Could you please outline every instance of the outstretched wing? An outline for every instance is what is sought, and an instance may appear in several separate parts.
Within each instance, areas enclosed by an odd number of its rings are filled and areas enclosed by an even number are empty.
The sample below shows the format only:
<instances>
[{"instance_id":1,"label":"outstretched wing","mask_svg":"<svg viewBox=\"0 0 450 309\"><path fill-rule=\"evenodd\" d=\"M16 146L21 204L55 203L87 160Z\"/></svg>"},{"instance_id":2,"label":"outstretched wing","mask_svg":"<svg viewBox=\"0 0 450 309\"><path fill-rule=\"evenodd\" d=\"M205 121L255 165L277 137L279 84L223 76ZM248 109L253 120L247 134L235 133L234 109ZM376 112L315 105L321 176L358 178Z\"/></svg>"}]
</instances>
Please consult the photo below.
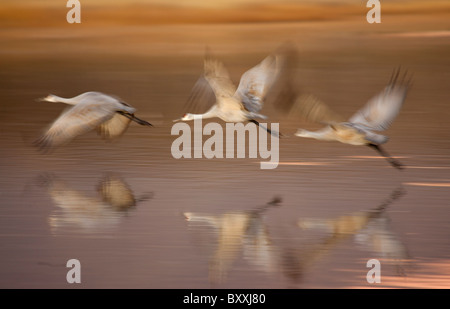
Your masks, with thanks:
<instances>
[{"instance_id":1,"label":"outstretched wing","mask_svg":"<svg viewBox=\"0 0 450 309\"><path fill-rule=\"evenodd\" d=\"M185 113L193 113L197 114L199 113L203 113L209 109L213 105L215 101L215 95L211 87L206 79L203 74L198 79L192 89L189 97L185 104L183 109Z\"/></svg>"},{"instance_id":2,"label":"outstretched wing","mask_svg":"<svg viewBox=\"0 0 450 309\"><path fill-rule=\"evenodd\" d=\"M204 77L208 82L217 98L222 97L229 97L233 95L236 91L236 87L230 78L228 71L223 63L215 58L208 54L204 61Z\"/></svg>"},{"instance_id":3,"label":"outstretched wing","mask_svg":"<svg viewBox=\"0 0 450 309\"><path fill-rule=\"evenodd\" d=\"M252 112L258 112L262 109L264 101L269 89L272 87L277 77L278 70L277 63L277 57L274 55L270 55L257 65L244 73L241 78L240 82L235 94L241 101L246 109Z\"/></svg>"},{"instance_id":4,"label":"outstretched wing","mask_svg":"<svg viewBox=\"0 0 450 309\"><path fill-rule=\"evenodd\" d=\"M118 113L115 113L112 118L102 123L97 127L97 131L101 136L103 138L107 140L111 140L120 137L127 129L129 125L132 120Z\"/></svg>"},{"instance_id":5,"label":"outstretched wing","mask_svg":"<svg viewBox=\"0 0 450 309\"><path fill-rule=\"evenodd\" d=\"M330 124L343 122L344 118L340 115L334 111L327 105L315 96L310 94L303 94L296 97L294 103L290 109L289 118L293 119L302 118L306 119L307 121L319 123L324 124Z\"/></svg>"},{"instance_id":6,"label":"outstretched wing","mask_svg":"<svg viewBox=\"0 0 450 309\"><path fill-rule=\"evenodd\" d=\"M287 116L291 110L300 91L300 87L298 84L296 77L296 73L298 66L299 55L297 50L293 43L287 42L280 46L275 53L277 60L277 75L273 85L269 91L265 100L265 104L270 104L279 112Z\"/></svg>"},{"instance_id":7,"label":"outstretched wing","mask_svg":"<svg viewBox=\"0 0 450 309\"><path fill-rule=\"evenodd\" d=\"M402 81L398 85L397 82L399 71L396 71L393 76L390 83L386 86L384 90L369 100L365 106L352 116L349 120L349 122L361 125L376 131L382 131L387 129L392 123L398 114L404 102L409 86L409 81L405 82L406 72Z\"/></svg>"},{"instance_id":8,"label":"outstretched wing","mask_svg":"<svg viewBox=\"0 0 450 309\"><path fill-rule=\"evenodd\" d=\"M228 72L223 63L212 56L208 50L204 60L204 71L203 73L196 82L186 103L184 108L186 112L195 113L202 113L209 109L215 102L216 98L225 97L230 97L236 92L236 87L231 80Z\"/></svg>"},{"instance_id":9,"label":"outstretched wing","mask_svg":"<svg viewBox=\"0 0 450 309\"><path fill-rule=\"evenodd\" d=\"M35 143L35 145L45 150L65 144L77 136L84 134L94 129L102 123L110 119L115 113L115 111L107 106L97 103L90 103L88 104L80 103L64 112L50 127Z\"/></svg>"}]
</instances>

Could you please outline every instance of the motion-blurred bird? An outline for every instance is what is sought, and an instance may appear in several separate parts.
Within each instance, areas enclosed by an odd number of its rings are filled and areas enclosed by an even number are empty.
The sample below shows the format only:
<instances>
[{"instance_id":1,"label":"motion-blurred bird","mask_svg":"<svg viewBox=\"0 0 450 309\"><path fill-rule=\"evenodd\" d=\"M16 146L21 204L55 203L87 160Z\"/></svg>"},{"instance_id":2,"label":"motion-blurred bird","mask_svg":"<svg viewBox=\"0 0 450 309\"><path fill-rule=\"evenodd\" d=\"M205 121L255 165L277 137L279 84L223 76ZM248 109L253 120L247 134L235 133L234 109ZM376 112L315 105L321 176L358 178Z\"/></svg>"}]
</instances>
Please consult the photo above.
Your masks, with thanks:
<instances>
[{"instance_id":1,"label":"motion-blurred bird","mask_svg":"<svg viewBox=\"0 0 450 309\"><path fill-rule=\"evenodd\" d=\"M299 128L295 135L301 137L314 138L318 140L329 141L338 141L342 143L354 145L365 145L374 149L385 158L394 167L398 169L403 169L402 165L379 146L388 141L388 137L374 132L375 131L384 131L390 126L398 114L404 102L408 90L410 86L411 79L406 80L406 71L401 81L398 81L400 70L396 70L393 74L389 83L381 92L369 100L366 105L352 116L348 121L344 121L341 117L332 111L329 107L313 96L307 95L303 95L299 96L294 104L294 114L300 114L308 120L328 125L317 131L310 131Z\"/></svg>"},{"instance_id":2,"label":"motion-blurred bird","mask_svg":"<svg viewBox=\"0 0 450 309\"><path fill-rule=\"evenodd\" d=\"M271 130L260 125L256 119L265 119L268 117L259 113L263 107L264 102L269 92L284 72L284 67L288 65L286 55L280 52L268 56L257 65L245 72L241 77L238 87L234 85L224 64L207 53L204 62L204 72L193 87L192 93L186 104L186 109L201 109L205 110L206 105L210 105L212 100L215 98L215 103L205 113L201 114L186 113L183 117L173 121L185 121L217 117L226 122L243 122L248 121L260 126L272 134Z\"/></svg>"},{"instance_id":3,"label":"motion-blurred bird","mask_svg":"<svg viewBox=\"0 0 450 309\"><path fill-rule=\"evenodd\" d=\"M96 129L103 138L109 140L120 137L126 130L132 120L140 125L153 126L148 122L138 118L134 114L136 109L120 100L112 96L97 92L86 92L72 98L63 98L51 94L46 97L38 100L49 102L63 103L73 105L59 116L45 133L40 138L35 141L35 145L44 151L61 145L67 143L77 136L81 135L90 131Z\"/></svg>"}]
</instances>

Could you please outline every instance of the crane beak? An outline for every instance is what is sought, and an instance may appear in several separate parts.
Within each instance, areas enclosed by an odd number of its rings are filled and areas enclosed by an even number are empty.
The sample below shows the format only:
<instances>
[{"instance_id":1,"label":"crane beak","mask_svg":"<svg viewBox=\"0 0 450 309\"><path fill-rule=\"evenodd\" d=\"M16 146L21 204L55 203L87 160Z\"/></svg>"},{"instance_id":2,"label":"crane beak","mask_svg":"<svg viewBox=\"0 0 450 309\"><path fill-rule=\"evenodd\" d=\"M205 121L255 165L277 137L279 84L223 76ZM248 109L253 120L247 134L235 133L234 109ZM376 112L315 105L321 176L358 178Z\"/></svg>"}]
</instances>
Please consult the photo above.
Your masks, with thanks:
<instances>
[{"instance_id":1,"label":"crane beak","mask_svg":"<svg viewBox=\"0 0 450 309\"><path fill-rule=\"evenodd\" d=\"M173 120L173 122L177 122L182 120L182 118L178 118L180 119Z\"/></svg>"},{"instance_id":2,"label":"crane beak","mask_svg":"<svg viewBox=\"0 0 450 309\"><path fill-rule=\"evenodd\" d=\"M51 95L47 95L46 97L41 97L34 100L37 102L55 102L50 99L52 98Z\"/></svg>"}]
</instances>

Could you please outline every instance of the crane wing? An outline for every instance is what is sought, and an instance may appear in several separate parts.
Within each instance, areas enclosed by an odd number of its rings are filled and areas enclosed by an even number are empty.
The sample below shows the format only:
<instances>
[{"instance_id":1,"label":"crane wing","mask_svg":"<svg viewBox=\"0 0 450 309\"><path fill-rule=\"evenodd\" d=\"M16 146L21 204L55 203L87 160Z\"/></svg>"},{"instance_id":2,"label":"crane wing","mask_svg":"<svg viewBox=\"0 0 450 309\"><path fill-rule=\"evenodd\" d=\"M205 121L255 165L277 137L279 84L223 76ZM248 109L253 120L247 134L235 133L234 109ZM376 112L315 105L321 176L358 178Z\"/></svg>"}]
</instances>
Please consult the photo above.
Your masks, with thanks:
<instances>
[{"instance_id":1,"label":"crane wing","mask_svg":"<svg viewBox=\"0 0 450 309\"><path fill-rule=\"evenodd\" d=\"M209 55L207 55L204 61L204 77L208 82L214 93L216 98L223 97L232 97L236 90L236 87L231 80L228 72L224 64L220 61L216 59Z\"/></svg>"},{"instance_id":2,"label":"crane wing","mask_svg":"<svg viewBox=\"0 0 450 309\"><path fill-rule=\"evenodd\" d=\"M310 94L303 94L298 96L297 96L291 108L288 117L294 119L299 118L303 118L309 121L324 124L329 124L343 122L344 118L340 115L334 111L327 105L315 96Z\"/></svg>"},{"instance_id":3,"label":"crane wing","mask_svg":"<svg viewBox=\"0 0 450 309\"><path fill-rule=\"evenodd\" d=\"M204 60L204 72L198 79L192 89L189 97L184 107L185 112L196 113L202 113L209 109L215 103L217 98L224 97L230 97L236 92L236 87L231 80L228 72L223 63L211 56L210 52L207 53Z\"/></svg>"},{"instance_id":4,"label":"crane wing","mask_svg":"<svg viewBox=\"0 0 450 309\"><path fill-rule=\"evenodd\" d=\"M300 91L300 87L297 82L296 77L296 71L298 67L298 61L299 57L297 49L290 41L280 46L275 53L277 58L277 75L273 85L269 90L265 100L265 104L270 104L279 112L285 115L290 112Z\"/></svg>"},{"instance_id":5,"label":"crane wing","mask_svg":"<svg viewBox=\"0 0 450 309\"><path fill-rule=\"evenodd\" d=\"M270 55L257 65L245 72L242 76L238 87L235 94L242 102L247 110L257 113L262 109L265 98L269 90L273 85L278 75L277 58L275 55Z\"/></svg>"},{"instance_id":6,"label":"crane wing","mask_svg":"<svg viewBox=\"0 0 450 309\"><path fill-rule=\"evenodd\" d=\"M120 114L116 113L112 118L102 123L97 127L97 131L101 136L103 138L109 140L120 137L127 129L129 125L132 120Z\"/></svg>"},{"instance_id":7,"label":"crane wing","mask_svg":"<svg viewBox=\"0 0 450 309\"><path fill-rule=\"evenodd\" d=\"M68 142L77 136L88 132L94 129L102 123L108 120L114 116L115 110L101 104L93 103L86 104L80 103L66 111L58 118L54 122L47 131L34 143L43 150L59 146Z\"/></svg>"},{"instance_id":8,"label":"crane wing","mask_svg":"<svg viewBox=\"0 0 450 309\"><path fill-rule=\"evenodd\" d=\"M404 102L409 86L409 81L405 83L404 81L399 84L396 84L396 80L399 72L397 71L389 84L378 94L369 100L366 105L357 112L349 119L349 122L361 125L376 131L382 131L387 129L392 123L398 114Z\"/></svg>"},{"instance_id":9,"label":"crane wing","mask_svg":"<svg viewBox=\"0 0 450 309\"><path fill-rule=\"evenodd\" d=\"M213 90L208 82L204 76L205 75L201 75L198 79L192 89L189 97L185 104L184 108L184 112L194 113L198 114L199 113L203 113L207 110L214 104L215 100L215 95Z\"/></svg>"}]
</instances>

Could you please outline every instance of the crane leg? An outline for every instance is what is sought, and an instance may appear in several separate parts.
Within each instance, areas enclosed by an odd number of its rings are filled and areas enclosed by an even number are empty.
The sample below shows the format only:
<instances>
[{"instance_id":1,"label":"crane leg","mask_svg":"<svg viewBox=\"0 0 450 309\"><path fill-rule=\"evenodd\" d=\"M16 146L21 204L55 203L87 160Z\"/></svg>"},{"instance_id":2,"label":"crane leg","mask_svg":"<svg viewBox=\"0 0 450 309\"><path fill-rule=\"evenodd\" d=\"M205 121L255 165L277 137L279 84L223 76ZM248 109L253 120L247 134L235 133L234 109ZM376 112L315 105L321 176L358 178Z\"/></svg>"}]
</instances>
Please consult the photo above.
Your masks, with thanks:
<instances>
[{"instance_id":1,"label":"crane leg","mask_svg":"<svg viewBox=\"0 0 450 309\"><path fill-rule=\"evenodd\" d=\"M403 165L393 158L383 149L378 145L374 144L368 144L368 146L374 149L380 154L384 157L385 157L388 162L394 167L401 170L402 169L404 168Z\"/></svg>"},{"instance_id":2,"label":"crane leg","mask_svg":"<svg viewBox=\"0 0 450 309\"><path fill-rule=\"evenodd\" d=\"M250 119L249 122L251 122L257 125L265 130L272 135L276 137L283 137L283 135L281 133L277 132L275 132L266 127L262 125L257 121L253 119Z\"/></svg>"}]
</instances>

